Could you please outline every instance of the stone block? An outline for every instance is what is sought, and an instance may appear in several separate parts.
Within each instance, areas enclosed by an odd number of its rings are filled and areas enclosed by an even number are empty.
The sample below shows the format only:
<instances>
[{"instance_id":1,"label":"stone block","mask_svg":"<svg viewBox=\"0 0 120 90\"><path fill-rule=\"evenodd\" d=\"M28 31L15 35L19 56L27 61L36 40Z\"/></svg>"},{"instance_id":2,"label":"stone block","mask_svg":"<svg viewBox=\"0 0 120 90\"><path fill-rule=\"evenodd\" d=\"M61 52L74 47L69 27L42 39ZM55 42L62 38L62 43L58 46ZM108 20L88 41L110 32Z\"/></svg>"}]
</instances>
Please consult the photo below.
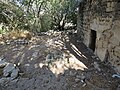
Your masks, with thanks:
<instances>
[{"instance_id":1,"label":"stone block","mask_svg":"<svg viewBox=\"0 0 120 90\"><path fill-rule=\"evenodd\" d=\"M113 44L109 44L108 47L108 51L111 52L112 52L115 46Z\"/></svg>"},{"instance_id":2,"label":"stone block","mask_svg":"<svg viewBox=\"0 0 120 90\"><path fill-rule=\"evenodd\" d=\"M120 42L116 37L111 37L109 41L109 43L115 45L119 45L119 41Z\"/></svg>"},{"instance_id":3,"label":"stone block","mask_svg":"<svg viewBox=\"0 0 120 90\"><path fill-rule=\"evenodd\" d=\"M114 27L113 25L112 32L114 33L114 37L116 37L120 42L120 20L118 20L114 22Z\"/></svg>"},{"instance_id":4,"label":"stone block","mask_svg":"<svg viewBox=\"0 0 120 90\"><path fill-rule=\"evenodd\" d=\"M115 2L108 2L107 5L106 12L110 12L115 10Z\"/></svg>"},{"instance_id":5,"label":"stone block","mask_svg":"<svg viewBox=\"0 0 120 90\"><path fill-rule=\"evenodd\" d=\"M120 45L118 48L117 46L114 50L114 52L115 56L120 56Z\"/></svg>"},{"instance_id":6,"label":"stone block","mask_svg":"<svg viewBox=\"0 0 120 90\"><path fill-rule=\"evenodd\" d=\"M120 65L116 67L116 70L119 74L120 73Z\"/></svg>"},{"instance_id":7,"label":"stone block","mask_svg":"<svg viewBox=\"0 0 120 90\"><path fill-rule=\"evenodd\" d=\"M107 48L108 46L108 41L103 41L102 46L103 48Z\"/></svg>"},{"instance_id":8,"label":"stone block","mask_svg":"<svg viewBox=\"0 0 120 90\"><path fill-rule=\"evenodd\" d=\"M102 62L106 57L107 52L109 52L109 57L108 57L111 63L120 71L120 69L118 61L119 60L118 57L120 57L120 17L119 13L120 7L120 3L115 1L116 0L102 0L101 3L102 4L97 5L97 2L99 1L94 2L92 6L90 7L92 8L88 10L90 11L83 12L84 17L83 19L84 23L83 21L84 24L82 28L84 35L84 37L83 37L85 45L89 46L90 37L90 33L91 29L96 31L96 36L97 34L96 41L96 45L95 49L96 47L95 53L101 60ZM86 4L87 8L89 4ZM102 9L102 13L101 11ZM83 30L84 29L86 30Z\"/></svg>"},{"instance_id":9,"label":"stone block","mask_svg":"<svg viewBox=\"0 0 120 90\"><path fill-rule=\"evenodd\" d=\"M96 42L96 47L101 48L102 48L102 41L98 40Z\"/></svg>"},{"instance_id":10,"label":"stone block","mask_svg":"<svg viewBox=\"0 0 120 90\"><path fill-rule=\"evenodd\" d=\"M106 50L108 49L104 48L97 48L96 51L96 55L101 59L99 60L104 61L106 53Z\"/></svg>"}]
</instances>

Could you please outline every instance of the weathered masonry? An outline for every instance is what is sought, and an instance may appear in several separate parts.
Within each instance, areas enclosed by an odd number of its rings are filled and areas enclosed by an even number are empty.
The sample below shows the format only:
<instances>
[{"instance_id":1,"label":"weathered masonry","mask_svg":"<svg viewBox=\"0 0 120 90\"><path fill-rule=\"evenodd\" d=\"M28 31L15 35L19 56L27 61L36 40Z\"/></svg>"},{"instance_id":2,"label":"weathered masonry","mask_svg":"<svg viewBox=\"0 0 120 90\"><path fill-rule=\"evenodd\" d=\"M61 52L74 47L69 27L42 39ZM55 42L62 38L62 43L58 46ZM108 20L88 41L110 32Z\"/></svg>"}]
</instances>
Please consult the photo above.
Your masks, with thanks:
<instances>
[{"instance_id":1,"label":"weathered masonry","mask_svg":"<svg viewBox=\"0 0 120 90\"><path fill-rule=\"evenodd\" d=\"M79 7L78 18L78 25L77 30L78 28L78 34L85 45L92 49L97 56L102 60L100 61L108 60L112 65L116 67L117 72L119 72L120 74L120 0L82 0L80 3Z\"/></svg>"}]
</instances>

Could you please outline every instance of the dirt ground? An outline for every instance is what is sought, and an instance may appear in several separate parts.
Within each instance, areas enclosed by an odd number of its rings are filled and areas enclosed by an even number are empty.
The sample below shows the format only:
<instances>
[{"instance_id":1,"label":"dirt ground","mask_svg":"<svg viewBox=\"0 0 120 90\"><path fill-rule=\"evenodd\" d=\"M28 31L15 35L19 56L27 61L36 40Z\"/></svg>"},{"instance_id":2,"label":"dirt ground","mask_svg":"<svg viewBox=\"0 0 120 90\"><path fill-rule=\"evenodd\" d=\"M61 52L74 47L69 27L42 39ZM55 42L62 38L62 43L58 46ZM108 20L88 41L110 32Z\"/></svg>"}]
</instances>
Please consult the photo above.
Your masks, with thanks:
<instances>
[{"instance_id":1,"label":"dirt ground","mask_svg":"<svg viewBox=\"0 0 120 90\"><path fill-rule=\"evenodd\" d=\"M113 78L112 75L116 73L111 65L107 62L100 62L99 58L93 54L91 50L87 48L84 44L77 40L77 36L75 35L67 35L64 33L53 33L49 35L43 35L32 38L31 42L26 44L22 44L12 43L8 45L0 45L0 57L4 57L7 62L10 62L15 64L19 66L20 71L16 81L11 82L0 85L0 90L120 90L120 79L118 78ZM46 56L50 53L55 51L56 50L63 53L64 57L65 58L55 60L55 59L50 62L46 61Z\"/></svg>"}]
</instances>

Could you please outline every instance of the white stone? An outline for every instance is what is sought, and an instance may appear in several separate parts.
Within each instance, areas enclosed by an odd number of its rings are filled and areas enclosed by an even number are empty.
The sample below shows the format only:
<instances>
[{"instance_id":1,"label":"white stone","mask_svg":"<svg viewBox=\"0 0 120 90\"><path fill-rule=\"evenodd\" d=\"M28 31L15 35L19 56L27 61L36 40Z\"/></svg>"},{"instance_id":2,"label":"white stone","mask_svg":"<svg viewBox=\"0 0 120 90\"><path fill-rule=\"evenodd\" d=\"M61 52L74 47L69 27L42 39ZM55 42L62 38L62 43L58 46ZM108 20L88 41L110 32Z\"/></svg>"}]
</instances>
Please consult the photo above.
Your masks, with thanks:
<instances>
[{"instance_id":1,"label":"white stone","mask_svg":"<svg viewBox=\"0 0 120 90\"><path fill-rule=\"evenodd\" d=\"M80 82L81 81L78 77L77 79L76 77L75 82Z\"/></svg>"}]
</instances>

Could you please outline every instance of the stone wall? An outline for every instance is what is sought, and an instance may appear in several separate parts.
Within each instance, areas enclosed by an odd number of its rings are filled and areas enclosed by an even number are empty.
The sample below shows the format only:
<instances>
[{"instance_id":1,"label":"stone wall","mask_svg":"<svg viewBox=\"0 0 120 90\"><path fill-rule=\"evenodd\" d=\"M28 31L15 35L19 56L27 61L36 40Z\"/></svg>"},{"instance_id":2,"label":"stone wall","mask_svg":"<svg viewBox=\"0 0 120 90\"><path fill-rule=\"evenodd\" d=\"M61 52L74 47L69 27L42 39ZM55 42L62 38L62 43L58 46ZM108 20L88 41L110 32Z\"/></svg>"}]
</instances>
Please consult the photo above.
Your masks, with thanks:
<instances>
[{"instance_id":1,"label":"stone wall","mask_svg":"<svg viewBox=\"0 0 120 90\"><path fill-rule=\"evenodd\" d=\"M119 72L120 74L120 0L83 0L80 4L79 8L78 17L78 36L79 34L81 39L84 43L84 44L92 49L95 48L95 49L94 53L102 60L100 61L109 60L109 63L110 61L112 65L116 67L117 72ZM95 47L94 46L95 44Z\"/></svg>"}]
</instances>

